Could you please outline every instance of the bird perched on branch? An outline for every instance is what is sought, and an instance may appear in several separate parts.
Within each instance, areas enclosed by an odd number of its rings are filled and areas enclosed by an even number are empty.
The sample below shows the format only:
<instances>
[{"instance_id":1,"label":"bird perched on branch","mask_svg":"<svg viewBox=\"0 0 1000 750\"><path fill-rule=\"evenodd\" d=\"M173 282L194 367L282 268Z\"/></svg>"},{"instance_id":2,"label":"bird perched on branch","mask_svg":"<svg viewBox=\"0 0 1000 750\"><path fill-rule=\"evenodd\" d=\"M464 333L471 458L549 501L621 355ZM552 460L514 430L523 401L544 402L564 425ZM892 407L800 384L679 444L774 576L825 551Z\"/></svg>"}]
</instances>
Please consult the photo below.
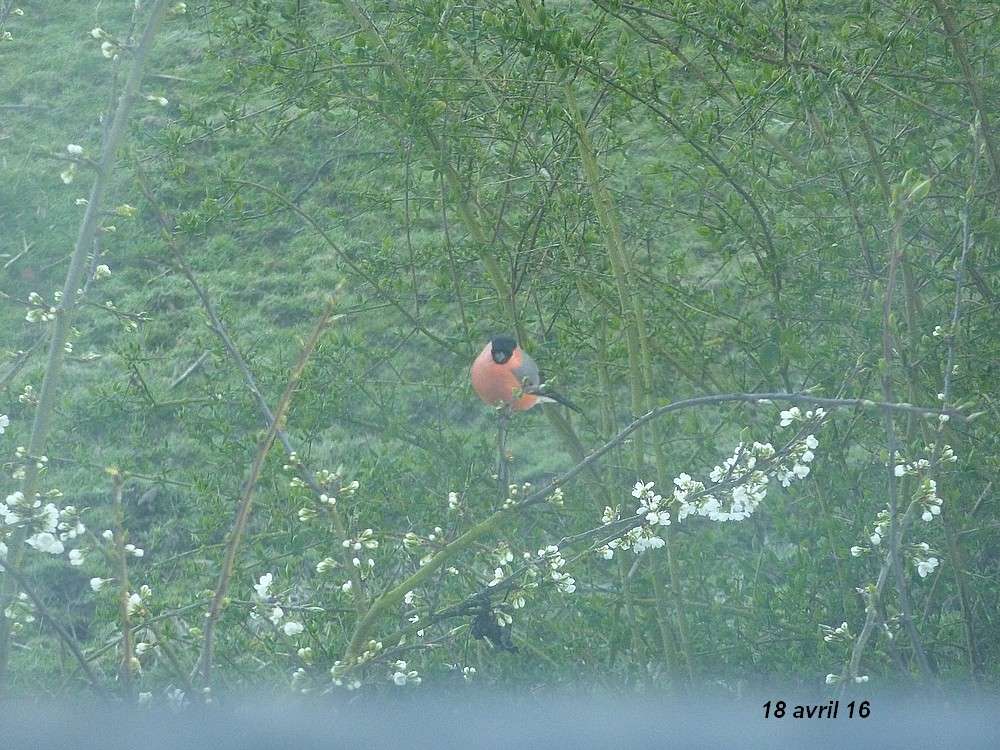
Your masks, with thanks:
<instances>
[{"instance_id":1,"label":"bird perched on branch","mask_svg":"<svg viewBox=\"0 0 1000 750\"><path fill-rule=\"evenodd\" d=\"M473 363L471 369L471 379L475 391L484 402L492 406L502 402L508 404L513 411L525 411L538 403L555 402L560 403L582 414L578 407L566 398L549 390L542 384L538 366L530 356L520 348L513 337L500 335L490 339Z\"/></svg>"}]
</instances>

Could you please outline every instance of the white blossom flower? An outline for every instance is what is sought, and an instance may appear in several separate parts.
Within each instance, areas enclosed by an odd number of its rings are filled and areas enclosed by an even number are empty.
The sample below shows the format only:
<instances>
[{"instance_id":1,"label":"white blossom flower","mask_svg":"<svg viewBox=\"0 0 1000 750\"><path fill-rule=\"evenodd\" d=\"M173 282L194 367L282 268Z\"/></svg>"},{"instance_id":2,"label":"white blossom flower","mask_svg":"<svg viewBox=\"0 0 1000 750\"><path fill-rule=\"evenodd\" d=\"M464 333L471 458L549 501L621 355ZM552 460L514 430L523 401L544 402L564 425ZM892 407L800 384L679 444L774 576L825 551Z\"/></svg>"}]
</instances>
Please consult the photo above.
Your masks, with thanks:
<instances>
[{"instance_id":1,"label":"white blossom flower","mask_svg":"<svg viewBox=\"0 0 1000 750\"><path fill-rule=\"evenodd\" d=\"M304 627L300 622L289 621L284 624L283 629L286 636L295 636L303 632Z\"/></svg>"},{"instance_id":2,"label":"white blossom flower","mask_svg":"<svg viewBox=\"0 0 1000 750\"><path fill-rule=\"evenodd\" d=\"M366 528L357 539L350 539L344 540L343 545L345 548L352 549L359 552L362 548L367 549L376 549L379 545L378 540L374 538L374 533L372 528Z\"/></svg>"},{"instance_id":3,"label":"white blossom flower","mask_svg":"<svg viewBox=\"0 0 1000 750\"><path fill-rule=\"evenodd\" d=\"M83 151L83 147L77 144L70 143L66 147L67 152L72 155L82 155Z\"/></svg>"},{"instance_id":4,"label":"white blossom flower","mask_svg":"<svg viewBox=\"0 0 1000 750\"><path fill-rule=\"evenodd\" d=\"M407 669L407 662L400 660L394 663L395 672L389 676L394 684L401 687L410 684L419 685L422 681L417 671Z\"/></svg>"},{"instance_id":5,"label":"white blossom flower","mask_svg":"<svg viewBox=\"0 0 1000 750\"><path fill-rule=\"evenodd\" d=\"M939 564L938 558L932 556L926 559L916 561L917 572L921 578L925 578L930 573L934 571Z\"/></svg>"},{"instance_id":6,"label":"white blossom flower","mask_svg":"<svg viewBox=\"0 0 1000 750\"><path fill-rule=\"evenodd\" d=\"M101 50L102 54L105 58L109 59L113 58L116 52L116 47L111 41L106 40L101 43Z\"/></svg>"},{"instance_id":7,"label":"white blossom flower","mask_svg":"<svg viewBox=\"0 0 1000 750\"><path fill-rule=\"evenodd\" d=\"M317 563L315 568L317 573L324 574L336 567L337 561L331 557L327 557Z\"/></svg>"},{"instance_id":8,"label":"white blossom flower","mask_svg":"<svg viewBox=\"0 0 1000 750\"><path fill-rule=\"evenodd\" d=\"M167 106L169 102L168 99L162 96L154 95L147 95L145 100L156 103L160 106L163 107Z\"/></svg>"},{"instance_id":9,"label":"white blossom flower","mask_svg":"<svg viewBox=\"0 0 1000 750\"><path fill-rule=\"evenodd\" d=\"M90 35L95 39L101 39L105 35L105 31L99 27L95 27L90 31Z\"/></svg>"},{"instance_id":10,"label":"white blossom flower","mask_svg":"<svg viewBox=\"0 0 1000 750\"><path fill-rule=\"evenodd\" d=\"M877 545L881 544L882 538L881 536L877 531L870 536L870 540L873 545Z\"/></svg>"},{"instance_id":11,"label":"white blossom flower","mask_svg":"<svg viewBox=\"0 0 1000 750\"><path fill-rule=\"evenodd\" d=\"M99 280L110 277L112 274L111 270L109 266L105 264L100 264L95 268L94 275L94 280Z\"/></svg>"},{"instance_id":12,"label":"white blossom flower","mask_svg":"<svg viewBox=\"0 0 1000 750\"><path fill-rule=\"evenodd\" d=\"M4 434L5 430L10 425L10 421L8 415L4 414L0 414L0 434Z\"/></svg>"},{"instance_id":13,"label":"white blossom flower","mask_svg":"<svg viewBox=\"0 0 1000 750\"><path fill-rule=\"evenodd\" d=\"M852 638L848 624L845 620L836 628L825 625L820 625L820 629L824 634L824 641L829 642L850 640Z\"/></svg>"},{"instance_id":14,"label":"white blossom flower","mask_svg":"<svg viewBox=\"0 0 1000 750\"><path fill-rule=\"evenodd\" d=\"M126 606L127 614L130 616L138 612L142 605L142 598L140 594L134 592L129 594Z\"/></svg>"},{"instance_id":15,"label":"white blossom flower","mask_svg":"<svg viewBox=\"0 0 1000 750\"><path fill-rule=\"evenodd\" d=\"M865 548L858 546L853 546L850 548L850 552L853 557L859 557L865 552Z\"/></svg>"},{"instance_id":16,"label":"white blossom flower","mask_svg":"<svg viewBox=\"0 0 1000 750\"><path fill-rule=\"evenodd\" d=\"M28 545L42 552L53 554L61 554L64 550L64 544L55 535L49 532L39 532L29 537L25 540Z\"/></svg>"},{"instance_id":17,"label":"white blossom flower","mask_svg":"<svg viewBox=\"0 0 1000 750\"><path fill-rule=\"evenodd\" d=\"M657 549L661 548L665 545L665 541L657 535L653 534L638 537L632 544L632 548L635 554L639 554L649 549Z\"/></svg>"},{"instance_id":18,"label":"white blossom flower","mask_svg":"<svg viewBox=\"0 0 1000 750\"><path fill-rule=\"evenodd\" d=\"M43 531L51 533L55 533L58 527L59 511L57 507L52 503L48 503L40 512L36 520L40 525Z\"/></svg>"},{"instance_id":19,"label":"white blossom flower","mask_svg":"<svg viewBox=\"0 0 1000 750\"><path fill-rule=\"evenodd\" d=\"M106 579L99 577L94 577L90 579L89 584L92 591L97 592L101 590L105 583L112 579Z\"/></svg>"},{"instance_id":20,"label":"white blossom flower","mask_svg":"<svg viewBox=\"0 0 1000 750\"><path fill-rule=\"evenodd\" d=\"M664 510L652 511L646 514L645 519L652 525L660 525L667 526L671 524L670 515L668 511Z\"/></svg>"},{"instance_id":21,"label":"white blossom flower","mask_svg":"<svg viewBox=\"0 0 1000 750\"><path fill-rule=\"evenodd\" d=\"M692 477L686 473L681 472L673 481L676 486L683 489L689 486L692 481ZM653 483L651 482L645 486L645 490L648 491L653 487Z\"/></svg>"},{"instance_id":22,"label":"white blossom flower","mask_svg":"<svg viewBox=\"0 0 1000 750\"><path fill-rule=\"evenodd\" d=\"M253 587L257 595L262 599L267 599L269 595L269 590L273 580L273 574L269 572L259 577L258 583L254 584Z\"/></svg>"},{"instance_id":23,"label":"white blossom flower","mask_svg":"<svg viewBox=\"0 0 1000 750\"><path fill-rule=\"evenodd\" d=\"M558 590L563 593L572 593L576 591L575 579L568 574L555 570L550 573L552 579L556 584Z\"/></svg>"},{"instance_id":24,"label":"white blossom flower","mask_svg":"<svg viewBox=\"0 0 1000 750\"><path fill-rule=\"evenodd\" d=\"M16 524L22 519L16 508L24 501L24 494L20 491L15 491L7 496L4 503L0 503L0 518L5 524L10 525Z\"/></svg>"},{"instance_id":25,"label":"white blossom flower","mask_svg":"<svg viewBox=\"0 0 1000 750\"><path fill-rule=\"evenodd\" d=\"M271 624L277 625L284 616L284 610L279 606L275 605L271 610L267 618L273 623Z\"/></svg>"},{"instance_id":26,"label":"white blossom flower","mask_svg":"<svg viewBox=\"0 0 1000 750\"><path fill-rule=\"evenodd\" d=\"M786 427L792 424L792 422L801 418L801 410L796 406L794 406L789 409L781 411L779 416L780 420L779 425L782 427Z\"/></svg>"},{"instance_id":27,"label":"white blossom flower","mask_svg":"<svg viewBox=\"0 0 1000 750\"><path fill-rule=\"evenodd\" d=\"M81 550L77 548L69 551L68 556L70 564L74 566L79 566L83 564L84 560L84 554Z\"/></svg>"},{"instance_id":28,"label":"white blossom flower","mask_svg":"<svg viewBox=\"0 0 1000 750\"><path fill-rule=\"evenodd\" d=\"M827 685L831 685L835 684L841 680L839 676L832 673L826 674L825 682Z\"/></svg>"},{"instance_id":29,"label":"white blossom flower","mask_svg":"<svg viewBox=\"0 0 1000 750\"><path fill-rule=\"evenodd\" d=\"M647 483L645 484L637 480L632 491L632 496L636 498L640 498L654 486L654 482ZM681 477L685 477L689 480L689 476L682 474ZM675 483L678 481L675 478Z\"/></svg>"}]
</instances>

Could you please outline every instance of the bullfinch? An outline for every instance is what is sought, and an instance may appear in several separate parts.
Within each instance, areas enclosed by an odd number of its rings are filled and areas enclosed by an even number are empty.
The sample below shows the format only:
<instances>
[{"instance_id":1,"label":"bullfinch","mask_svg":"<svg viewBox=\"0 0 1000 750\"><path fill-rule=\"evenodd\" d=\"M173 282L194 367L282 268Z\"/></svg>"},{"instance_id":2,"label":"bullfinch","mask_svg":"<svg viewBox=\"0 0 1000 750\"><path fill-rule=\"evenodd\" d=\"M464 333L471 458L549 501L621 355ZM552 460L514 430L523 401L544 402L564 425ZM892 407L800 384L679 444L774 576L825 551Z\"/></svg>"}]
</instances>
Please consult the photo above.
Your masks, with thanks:
<instances>
[{"instance_id":1,"label":"bullfinch","mask_svg":"<svg viewBox=\"0 0 1000 750\"><path fill-rule=\"evenodd\" d=\"M558 402L578 412L581 410L564 397L543 388L538 367L532 358L520 348L514 338L500 334L490 339L471 366L471 378L474 389L482 401L492 406L502 402L506 403L515 411L524 411L539 403Z\"/></svg>"}]
</instances>

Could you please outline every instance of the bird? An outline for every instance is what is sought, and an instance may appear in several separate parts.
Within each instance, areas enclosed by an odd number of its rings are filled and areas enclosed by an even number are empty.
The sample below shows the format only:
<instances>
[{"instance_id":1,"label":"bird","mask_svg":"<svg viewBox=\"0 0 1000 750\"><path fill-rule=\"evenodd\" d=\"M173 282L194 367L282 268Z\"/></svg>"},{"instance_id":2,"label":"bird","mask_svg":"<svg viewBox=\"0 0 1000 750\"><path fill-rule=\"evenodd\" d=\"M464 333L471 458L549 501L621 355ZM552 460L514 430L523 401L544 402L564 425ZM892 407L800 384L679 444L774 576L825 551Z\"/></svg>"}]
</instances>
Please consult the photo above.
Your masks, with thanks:
<instances>
[{"instance_id":1,"label":"bird","mask_svg":"<svg viewBox=\"0 0 1000 750\"><path fill-rule=\"evenodd\" d=\"M470 373L473 388L484 403L493 406L504 402L514 411L525 411L540 403L560 403L582 414L578 407L563 396L544 388L537 365L527 352L520 348L515 338L507 335L496 335L489 340L472 364Z\"/></svg>"}]
</instances>

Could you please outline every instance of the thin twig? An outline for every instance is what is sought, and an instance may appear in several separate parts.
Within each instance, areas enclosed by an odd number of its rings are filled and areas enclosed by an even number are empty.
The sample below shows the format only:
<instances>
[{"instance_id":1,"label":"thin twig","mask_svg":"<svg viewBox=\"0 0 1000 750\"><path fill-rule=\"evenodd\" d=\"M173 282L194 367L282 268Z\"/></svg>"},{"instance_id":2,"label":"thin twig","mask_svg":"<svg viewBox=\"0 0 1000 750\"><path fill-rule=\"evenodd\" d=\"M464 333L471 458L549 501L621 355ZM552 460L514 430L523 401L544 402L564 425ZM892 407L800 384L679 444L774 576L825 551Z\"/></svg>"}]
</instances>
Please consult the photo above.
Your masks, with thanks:
<instances>
[{"instance_id":1,"label":"thin twig","mask_svg":"<svg viewBox=\"0 0 1000 750\"><path fill-rule=\"evenodd\" d=\"M213 640L215 625L220 614L234 568L236 555L249 517L255 490L265 460L290 407L292 397L308 362L333 314L333 300L331 299L320 316L309 338L305 343L276 408L273 420L266 434L259 444L237 511L226 549L219 579L211 605L206 617L201 662L201 675L206 686L210 685L213 651Z\"/></svg>"},{"instance_id":2,"label":"thin twig","mask_svg":"<svg viewBox=\"0 0 1000 750\"><path fill-rule=\"evenodd\" d=\"M114 482L113 499L114 521L113 542L117 553L119 613L122 631L121 661L119 667L119 675L126 698L131 698L132 689L131 680L134 652L131 629L129 601L129 580L124 519L123 491L125 476L115 469L113 474Z\"/></svg>"},{"instance_id":3,"label":"thin twig","mask_svg":"<svg viewBox=\"0 0 1000 750\"><path fill-rule=\"evenodd\" d=\"M31 250L35 243L33 242L27 242L23 237L22 240L23 247L22 251L14 255L4 264L3 269L5 271L7 270Z\"/></svg>"},{"instance_id":4,"label":"thin twig","mask_svg":"<svg viewBox=\"0 0 1000 750\"><path fill-rule=\"evenodd\" d=\"M8 370L0 379L0 388L5 388L17 375L24 367L30 359L33 354L43 346L47 339L47 336L43 334L26 350L21 351L16 357Z\"/></svg>"},{"instance_id":5,"label":"thin twig","mask_svg":"<svg viewBox=\"0 0 1000 750\"><path fill-rule=\"evenodd\" d=\"M12 563L7 559L0 557L0 570L14 582L32 601L36 610L53 628L76 659L95 693L103 698L108 696L107 692L101 684L96 674L84 656L77 642L64 627L60 624L21 573L13 567Z\"/></svg>"},{"instance_id":6,"label":"thin twig","mask_svg":"<svg viewBox=\"0 0 1000 750\"><path fill-rule=\"evenodd\" d=\"M887 467L889 519L889 557L900 604L902 622L910 640L919 669L925 675L931 674L931 668L913 619L912 609L899 550L903 535L899 528L895 467L898 448L891 409L885 408L883 414L889 459ZM882 324L882 389L884 401L892 401L892 364L893 360L892 303L896 281L896 271L902 260L902 232L907 200L901 196L891 203L893 215L892 245L883 305Z\"/></svg>"},{"instance_id":7,"label":"thin twig","mask_svg":"<svg viewBox=\"0 0 1000 750\"><path fill-rule=\"evenodd\" d=\"M210 351L206 350L179 376L168 386L168 390L172 390L180 385L184 382L195 372L201 367L210 355Z\"/></svg>"},{"instance_id":8,"label":"thin twig","mask_svg":"<svg viewBox=\"0 0 1000 750\"><path fill-rule=\"evenodd\" d=\"M868 592L866 598L866 619L861 632L855 641L845 671L842 689L846 689L849 680L853 680L860 677L859 671L860 661L869 640L879 617L877 603L882 597L891 570L893 566L893 553L888 550L880 568L874 589ZM903 536L916 513L918 502L912 501L898 524L898 535Z\"/></svg>"},{"instance_id":9,"label":"thin twig","mask_svg":"<svg viewBox=\"0 0 1000 750\"><path fill-rule=\"evenodd\" d=\"M177 617L182 614L200 608L207 602L203 601L196 601L177 609L166 611L135 624L130 627L130 632L134 634L143 629L151 626L152 624ZM109 651L115 648L121 641L124 635L119 635L95 650L84 656L87 662L93 662Z\"/></svg>"},{"instance_id":10,"label":"thin twig","mask_svg":"<svg viewBox=\"0 0 1000 750\"><path fill-rule=\"evenodd\" d=\"M511 413L510 406L497 407L497 465L498 495L505 498L510 482L510 462L508 458L506 443L507 443L508 427Z\"/></svg>"},{"instance_id":11,"label":"thin twig","mask_svg":"<svg viewBox=\"0 0 1000 750\"><path fill-rule=\"evenodd\" d=\"M456 355L461 354L447 341L431 331L412 313L385 291L377 278L366 271L343 250L313 217L279 192L259 183L243 180L232 180L237 184L252 187L265 193L281 203L313 228L327 244L350 269L372 287L381 298L394 307L418 330L437 344Z\"/></svg>"}]
</instances>

